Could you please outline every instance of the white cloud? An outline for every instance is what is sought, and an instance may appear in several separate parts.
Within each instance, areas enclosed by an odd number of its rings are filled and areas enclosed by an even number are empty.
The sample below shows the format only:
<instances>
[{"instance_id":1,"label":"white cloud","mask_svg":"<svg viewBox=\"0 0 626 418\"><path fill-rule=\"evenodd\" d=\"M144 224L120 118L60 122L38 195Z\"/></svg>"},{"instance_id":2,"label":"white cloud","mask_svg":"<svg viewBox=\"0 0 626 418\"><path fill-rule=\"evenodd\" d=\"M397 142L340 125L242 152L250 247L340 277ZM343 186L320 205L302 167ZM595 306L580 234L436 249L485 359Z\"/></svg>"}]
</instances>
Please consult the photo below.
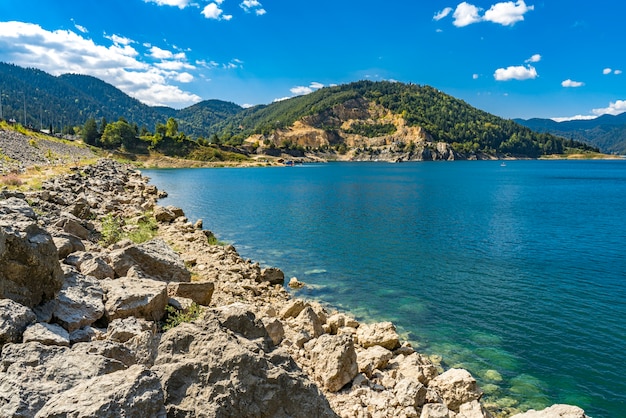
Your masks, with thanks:
<instances>
[{"instance_id":1,"label":"white cloud","mask_svg":"<svg viewBox=\"0 0 626 418\"><path fill-rule=\"evenodd\" d=\"M293 98L293 96L285 96L287 97L277 98L272 101L274 102L278 102L286 100Z\"/></svg>"},{"instance_id":2,"label":"white cloud","mask_svg":"<svg viewBox=\"0 0 626 418\"><path fill-rule=\"evenodd\" d=\"M584 82L574 81L570 79L566 79L568 80L564 80L561 84L563 87L570 88L575 88L584 86Z\"/></svg>"},{"instance_id":3,"label":"white cloud","mask_svg":"<svg viewBox=\"0 0 626 418\"><path fill-rule=\"evenodd\" d=\"M529 58L530 59L525 60L525 63L536 63L541 61L542 57L540 54L534 54L534 55Z\"/></svg>"},{"instance_id":4,"label":"white cloud","mask_svg":"<svg viewBox=\"0 0 626 418\"><path fill-rule=\"evenodd\" d=\"M611 68L606 68L603 70L603 74L606 75L611 74L612 70Z\"/></svg>"},{"instance_id":5,"label":"white cloud","mask_svg":"<svg viewBox=\"0 0 626 418\"><path fill-rule=\"evenodd\" d=\"M592 120L597 118L597 116L587 115L574 115L576 116L566 117L556 117L550 118L556 122L562 122L576 120Z\"/></svg>"},{"instance_id":6,"label":"white cloud","mask_svg":"<svg viewBox=\"0 0 626 418\"><path fill-rule=\"evenodd\" d=\"M475 81L477 79L479 78L479 74L473 74L472 77Z\"/></svg>"},{"instance_id":7,"label":"white cloud","mask_svg":"<svg viewBox=\"0 0 626 418\"><path fill-rule=\"evenodd\" d=\"M451 13L453 9L451 7L447 7L442 10L438 12L434 15L433 20L438 21L446 17Z\"/></svg>"},{"instance_id":8,"label":"white cloud","mask_svg":"<svg viewBox=\"0 0 626 418\"><path fill-rule=\"evenodd\" d=\"M260 2L257 0L244 0L240 5L240 6L244 11L248 12L252 12L254 11L256 15L260 16L265 14L267 13Z\"/></svg>"},{"instance_id":9,"label":"white cloud","mask_svg":"<svg viewBox=\"0 0 626 418\"><path fill-rule=\"evenodd\" d=\"M622 74L622 70L615 70L614 73L616 75L618 75Z\"/></svg>"},{"instance_id":10,"label":"white cloud","mask_svg":"<svg viewBox=\"0 0 626 418\"><path fill-rule=\"evenodd\" d=\"M537 71L534 67L529 65L530 66L510 66L506 68L502 68L495 70L494 77L497 81L520 80L534 79L538 77Z\"/></svg>"},{"instance_id":11,"label":"white cloud","mask_svg":"<svg viewBox=\"0 0 626 418\"><path fill-rule=\"evenodd\" d=\"M90 75L106 81L128 94L149 105L168 105L178 107L186 106L201 100L199 96L182 90L177 86L169 84L168 79L176 77L177 73L168 72L154 65L140 60L138 52L129 45L116 44L106 47L69 30L47 31L34 23L14 22L0 22L0 61L8 62L27 67L34 67L55 75L70 73ZM179 55L170 53L174 57Z\"/></svg>"},{"instance_id":12,"label":"white cloud","mask_svg":"<svg viewBox=\"0 0 626 418\"><path fill-rule=\"evenodd\" d=\"M160 60L169 59L178 59L182 60L186 59L186 55L184 52L174 53L168 50L165 50L155 46L150 47L150 56L156 59L162 59Z\"/></svg>"},{"instance_id":13,"label":"white cloud","mask_svg":"<svg viewBox=\"0 0 626 418\"><path fill-rule=\"evenodd\" d=\"M190 73L184 72L176 75L175 78L178 81L182 83L189 83L194 80L194 77Z\"/></svg>"},{"instance_id":14,"label":"white cloud","mask_svg":"<svg viewBox=\"0 0 626 418\"><path fill-rule=\"evenodd\" d=\"M222 14L223 14L223 10L219 8L218 4L216 3L210 3L202 10L202 14L208 19L213 19L218 20L220 19Z\"/></svg>"},{"instance_id":15,"label":"white cloud","mask_svg":"<svg viewBox=\"0 0 626 418\"><path fill-rule=\"evenodd\" d=\"M604 108L591 109L594 114L599 116L604 114L617 115L626 112L626 100L618 100L614 102L610 102L609 107Z\"/></svg>"},{"instance_id":16,"label":"white cloud","mask_svg":"<svg viewBox=\"0 0 626 418\"><path fill-rule=\"evenodd\" d=\"M257 9L255 13L257 14L255 15L261 16L266 14L267 13L265 9L261 8L262 9Z\"/></svg>"},{"instance_id":17,"label":"white cloud","mask_svg":"<svg viewBox=\"0 0 626 418\"><path fill-rule=\"evenodd\" d=\"M310 85L311 88L315 89L319 89L324 87L324 84L317 82L312 82Z\"/></svg>"},{"instance_id":18,"label":"white cloud","mask_svg":"<svg viewBox=\"0 0 626 418\"><path fill-rule=\"evenodd\" d=\"M88 32L87 28L81 25L75 23L74 25L76 29L83 33L88 33Z\"/></svg>"},{"instance_id":19,"label":"white cloud","mask_svg":"<svg viewBox=\"0 0 626 418\"><path fill-rule=\"evenodd\" d=\"M290 91L295 95L304 95L312 93L314 91L311 87L303 86L297 86L290 89Z\"/></svg>"},{"instance_id":20,"label":"white cloud","mask_svg":"<svg viewBox=\"0 0 626 418\"><path fill-rule=\"evenodd\" d=\"M188 6L190 5L192 0L143 0L147 3L154 3L160 6L175 6L181 9L183 9Z\"/></svg>"},{"instance_id":21,"label":"white cloud","mask_svg":"<svg viewBox=\"0 0 626 418\"><path fill-rule=\"evenodd\" d=\"M242 108L247 109L255 106L256 105L245 103L241 105Z\"/></svg>"},{"instance_id":22,"label":"white cloud","mask_svg":"<svg viewBox=\"0 0 626 418\"><path fill-rule=\"evenodd\" d=\"M514 3L512 1L499 3L492 5L490 9L485 12L484 20L500 24L506 26L511 26L520 21L524 21L524 14L530 11L534 10L534 6L527 6L523 0L519 0Z\"/></svg>"},{"instance_id":23,"label":"white cloud","mask_svg":"<svg viewBox=\"0 0 626 418\"><path fill-rule=\"evenodd\" d=\"M482 20L479 14L480 9L473 5L466 2L461 2L456 8L453 15L454 19L453 24L457 27L463 27L475 23L479 22Z\"/></svg>"},{"instance_id":24,"label":"white cloud","mask_svg":"<svg viewBox=\"0 0 626 418\"><path fill-rule=\"evenodd\" d=\"M104 37L119 45L129 45L136 42L131 39L121 36L114 34L108 37L105 33Z\"/></svg>"}]
</instances>

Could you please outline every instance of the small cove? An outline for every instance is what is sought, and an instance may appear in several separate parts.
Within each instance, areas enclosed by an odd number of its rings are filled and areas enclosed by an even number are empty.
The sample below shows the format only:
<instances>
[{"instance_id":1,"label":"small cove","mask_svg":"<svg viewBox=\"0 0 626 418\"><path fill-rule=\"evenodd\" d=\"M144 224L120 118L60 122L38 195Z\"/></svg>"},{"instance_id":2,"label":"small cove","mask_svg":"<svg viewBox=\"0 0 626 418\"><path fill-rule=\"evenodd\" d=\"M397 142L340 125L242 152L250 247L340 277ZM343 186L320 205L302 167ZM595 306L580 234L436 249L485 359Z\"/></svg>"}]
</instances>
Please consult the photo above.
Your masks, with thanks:
<instances>
[{"instance_id":1,"label":"small cove","mask_svg":"<svg viewBox=\"0 0 626 418\"><path fill-rule=\"evenodd\" d=\"M277 168L142 170L170 196L159 203L181 206L192 221L198 218L222 240L234 244L242 256L283 269L288 277L295 276L310 285L296 294L321 300L366 320L391 320L425 353L442 355L445 367L467 367L479 380L486 393L503 406L542 408L553 403L576 403L594 418L619 416L626 406L626 354L623 349L626 338L626 257L623 252L626 232L622 209L626 206L626 161L510 161L504 168L496 161L386 164L382 163L343 163Z\"/></svg>"}]
</instances>

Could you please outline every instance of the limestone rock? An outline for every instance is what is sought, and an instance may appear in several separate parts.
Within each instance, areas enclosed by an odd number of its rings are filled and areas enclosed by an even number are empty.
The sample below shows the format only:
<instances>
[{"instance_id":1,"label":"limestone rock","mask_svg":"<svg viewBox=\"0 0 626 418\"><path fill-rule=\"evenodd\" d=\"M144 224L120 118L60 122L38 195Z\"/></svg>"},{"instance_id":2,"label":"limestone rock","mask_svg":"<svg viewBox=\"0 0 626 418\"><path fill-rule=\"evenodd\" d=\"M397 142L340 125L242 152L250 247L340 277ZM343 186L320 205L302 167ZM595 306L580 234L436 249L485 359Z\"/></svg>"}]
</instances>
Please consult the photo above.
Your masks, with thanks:
<instances>
[{"instance_id":1,"label":"limestone rock","mask_svg":"<svg viewBox=\"0 0 626 418\"><path fill-rule=\"evenodd\" d=\"M101 280L108 278L115 278L115 273L111 266L105 261L105 259L99 256L95 256L81 263L79 269L82 274L94 277Z\"/></svg>"},{"instance_id":2,"label":"limestone rock","mask_svg":"<svg viewBox=\"0 0 626 418\"><path fill-rule=\"evenodd\" d=\"M233 333L221 326L219 322L210 311L202 321L182 324L163 334L153 370L159 375L165 394L165 400L168 416L175 417L209 416L214 417L313 417L337 417L314 384L306 377L287 354L279 350L266 354L257 343L249 340L239 333Z\"/></svg>"},{"instance_id":3,"label":"limestone rock","mask_svg":"<svg viewBox=\"0 0 626 418\"><path fill-rule=\"evenodd\" d=\"M175 216L174 212L167 208L157 205L153 207L153 214L157 222L161 222L168 223L174 221L176 218L176 214Z\"/></svg>"},{"instance_id":4,"label":"limestone rock","mask_svg":"<svg viewBox=\"0 0 626 418\"><path fill-rule=\"evenodd\" d=\"M185 268L183 260L162 240L157 238L139 245L133 245L117 250L113 251L110 255L112 266L117 276L121 277L126 275L129 269L134 266L153 279L168 282L189 282L191 276L188 270Z\"/></svg>"},{"instance_id":5,"label":"limestone rock","mask_svg":"<svg viewBox=\"0 0 626 418\"><path fill-rule=\"evenodd\" d=\"M107 328L107 338L113 341L124 343L137 336L147 331L156 334L156 327L155 323L142 319L134 317L129 317L127 318L119 318L112 321Z\"/></svg>"},{"instance_id":6,"label":"limestone rock","mask_svg":"<svg viewBox=\"0 0 626 418\"><path fill-rule=\"evenodd\" d=\"M305 307L295 319L295 323L298 328L305 331L313 338L317 338L324 333L321 322L316 314L310 306Z\"/></svg>"},{"instance_id":7,"label":"limestone rock","mask_svg":"<svg viewBox=\"0 0 626 418\"><path fill-rule=\"evenodd\" d=\"M306 284L303 282L302 282L295 277L292 277L289 282L288 284L290 288L296 289L300 289L304 287Z\"/></svg>"},{"instance_id":8,"label":"limestone rock","mask_svg":"<svg viewBox=\"0 0 626 418\"><path fill-rule=\"evenodd\" d=\"M164 314L168 299L167 294L167 284L159 281L151 280L141 280L126 278L112 280L104 280L100 282L105 293L105 316L109 322L118 318L122 318L133 316L150 320L158 320L162 318Z\"/></svg>"},{"instance_id":9,"label":"limestone rock","mask_svg":"<svg viewBox=\"0 0 626 418\"><path fill-rule=\"evenodd\" d=\"M266 268L261 270L261 274L258 280L262 282L267 282L272 285L276 284L280 284L280 285L284 284L284 275L283 271L279 269L274 267L269 267L271 268Z\"/></svg>"},{"instance_id":10,"label":"limestone rock","mask_svg":"<svg viewBox=\"0 0 626 418\"><path fill-rule=\"evenodd\" d=\"M257 319L252 311L250 306L240 303L233 304L224 306L213 310L215 317L220 323L224 327L241 335L250 340L261 339L265 342L269 342L269 336L261 320Z\"/></svg>"},{"instance_id":11,"label":"limestone rock","mask_svg":"<svg viewBox=\"0 0 626 418\"><path fill-rule=\"evenodd\" d=\"M20 344L8 344L4 346L0 360L0 417L33 417L53 395L67 390L84 380L116 371L126 369L122 363L96 354L79 353L66 347L54 346L48 346L35 342Z\"/></svg>"},{"instance_id":12,"label":"limestone rock","mask_svg":"<svg viewBox=\"0 0 626 418\"><path fill-rule=\"evenodd\" d=\"M12 213L11 210L21 210L5 206L6 201L0 200L0 212L4 213L0 217L0 298L8 298L30 308L53 298L60 289L63 282L63 275L58 260L58 253L50 234L41 228L35 220L18 213Z\"/></svg>"},{"instance_id":13,"label":"limestone rock","mask_svg":"<svg viewBox=\"0 0 626 418\"><path fill-rule=\"evenodd\" d=\"M399 338L394 325L390 322L379 322L381 323L367 324L361 324L357 329L356 333L358 344L365 348L371 347L377 345L379 345L390 350L392 350L399 347Z\"/></svg>"},{"instance_id":14,"label":"limestone rock","mask_svg":"<svg viewBox=\"0 0 626 418\"><path fill-rule=\"evenodd\" d=\"M28 327L24 332L23 337L24 343L31 342L38 342L45 345L69 346L70 342L70 337L68 332L60 326L55 324L38 323Z\"/></svg>"},{"instance_id":15,"label":"limestone rock","mask_svg":"<svg viewBox=\"0 0 626 418\"><path fill-rule=\"evenodd\" d=\"M36 321L36 315L32 310L20 304L9 299L0 299L0 351L4 344L11 343L20 342L22 338L23 333L27 327Z\"/></svg>"},{"instance_id":16,"label":"limestone rock","mask_svg":"<svg viewBox=\"0 0 626 418\"><path fill-rule=\"evenodd\" d=\"M462 404L459 408L459 412L456 418L492 418L492 415L482 406L478 400L473 401Z\"/></svg>"},{"instance_id":17,"label":"limestone rock","mask_svg":"<svg viewBox=\"0 0 626 418\"><path fill-rule=\"evenodd\" d=\"M524 413L514 415L510 418L588 418L584 411L580 408L572 405L556 404L540 411L530 410Z\"/></svg>"},{"instance_id":18,"label":"limestone rock","mask_svg":"<svg viewBox=\"0 0 626 418\"><path fill-rule=\"evenodd\" d=\"M346 336L336 336L325 334L305 344L305 349L310 359L315 379L321 383L329 392L337 392L355 377L358 373L357 357L352 339Z\"/></svg>"},{"instance_id":19,"label":"limestone rock","mask_svg":"<svg viewBox=\"0 0 626 418\"><path fill-rule=\"evenodd\" d=\"M375 369L383 369L393 357L393 353L381 346L372 346L366 350L357 354L359 372L363 373L370 378L372 373Z\"/></svg>"},{"instance_id":20,"label":"limestone rock","mask_svg":"<svg viewBox=\"0 0 626 418\"><path fill-rule=\"evenodd\" d=\"M447 406L443 404L433 403L429 403L424 405L421 413L420 418L452 418L451 412Z\"/></svg>"},{"instance_id":21,"label":"limestone rock","mask_svg":"<svg viewBox=\"0 0 626 418\"><path fill-rule=\"evenodd\" d=\"M432 379L429 383L429 388L436 390L439 394L448 408L457 413L461 404L480 399L482 395L482 391L478 387L476 381L467 370L453 368Z\"/></svg>"},{"instance_id":22,"label":"limestone rock","mask_svg":"<svg viewBox=\"0 0 626 418\"><path fill-rule=\"evenodd\" d=\"M275 318L262 318L262 321L274 345L279 345L283 339L285 335L284 327L282 323L279 319Z\"/></svg>"},{"instance_id":23,"label":"limestone rock","mask_svg":"<svg viewBox=\"0 0 626 418\"><path fill-rule=\"evenodd\" d=\"M158 377L152 372L140 366L132 366L127 370L96 377L85 381L64 392L53 395L35 416L36 418L53 417L98 418L143 417L165 418L164 396Z\"/></svg>"},{"instance_id":24,"label":"limestone rock","mask_svg":"<svg viewBox=\"0 0 626 418\"><path fill-rule=\"evenodd\" d=\"M103 292L99 282L96 278L89 276L85 276L66 266L65 281L58 295L52 317L70 333L88 325L92 324L102 317L104 313Z\"/></svg>"},{"instance_id":25,"label":"limestone rock","mask_svg":"<svg viewBox=\"0 0 626 418\"><path fill-rule=\"evenodd\" d=\"M343 313L335 313L327 318L327 325L329 326L331 334L337 334L339 329L345 327L355 328L359 327L359 323L354 319L350 317Z\"/></svg>"},{"instance_id":26,"label":"limestone rock","mask_svg":"<svg viewBox=\"0 0 626 418\"><path fill-rule=\"evenodd\" d=\"M210 303L215 287L214 282L190 282L186 283L180 282L168 283L168 294L171 296L177 296L191 299L199 305L208 306Z\"/></svg>"},{"instance_id":27,"label":"limestone rock","mask_svg":"<svg viewBox=\"0 0 626 418\"><path fill-rule=\"evenodd\" d=\"M287 302L287 303L280 312L279 315L280 318L285 319L293 317L297 317L300 313L307 305L304 301L297 299L292 300Z\"/></svg>"},{"instance_id":28,"label":"limestone rock","mask_svg":"<svg viewBox=\"0 0 626 418\"><path fill-rule=\"evenodd\" d=\"M418 353L415 352L407 356L399 354L395 361L397 365L398 372L404 377L413 377L417 379L422 383L427 385L432 379L438 375L437 367L429 361L426 357Z\"/></svg>"},{"instance_id":29,"label":"limestone rock","mask_svg":"<svg viewBox=\"0 0 626 418\"><path fill-rule=\"evenodd\" d=\"M411 378L404 378L398 382L394 388L395 395L400 405L407 407L420 407L425 404L427 390L425 386L420 383L417 379Z\"/></svg>"}]
</instances>

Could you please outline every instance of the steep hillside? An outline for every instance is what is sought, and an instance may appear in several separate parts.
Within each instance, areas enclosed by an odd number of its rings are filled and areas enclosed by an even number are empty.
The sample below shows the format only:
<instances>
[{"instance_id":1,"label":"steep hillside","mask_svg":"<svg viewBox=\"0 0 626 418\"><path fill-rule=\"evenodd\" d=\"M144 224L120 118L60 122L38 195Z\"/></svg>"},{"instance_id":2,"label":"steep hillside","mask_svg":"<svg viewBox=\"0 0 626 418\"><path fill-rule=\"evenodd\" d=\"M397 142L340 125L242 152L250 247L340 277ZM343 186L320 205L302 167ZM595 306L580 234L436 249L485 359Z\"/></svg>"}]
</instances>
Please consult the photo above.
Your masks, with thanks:
<instances>
[{"instance_id":1,"label":"steep hillside","mask_svg":"<svg viewBox=\"0 0 626 418\"><path fill-rule=\"evenodd\" d=\"M234 103L217 100L206 100L179 111L173 116L179 121L179 129L187 134L197 137L203 136L207 136L211 126L237 114L244 109L240 106Z\"/></svg>"},{"instance_id":2,"label":"steep hillside","mask_svg":"<svg viewBox=\"0 0 626 418\"><path fill-rule=\"evenodd\" d=\"M577 120L562 122L556 122L550 119L541 119L537 118L528 120L516 119L515 121L536 131L541 132L546 132L551 134L584 142L597 147L603 152L617 154L626 154L626 112L616 116L610 115L604 115L595 119L589 120Z\"/></svg>"},{"instance_id":3,"label":"steep hillside","mask_svg":"<svg viewBox=\"0 0 626 418\"><path fill-rule=\"evenodd\" d=\"M244 142L264 148L334 149L341 154L350 150L353 159L389 159L486 158L502 155L534 158L546 154L558 154L566 152L570 148L592 150L583 144L546 134L539 134L510 120L503 119L472 107L464 102L428 86L390 82L359 82L322 89L308 95L245 110L213 127L212 131L224 142L235 144Z\"/></svg>"}]
</instances>

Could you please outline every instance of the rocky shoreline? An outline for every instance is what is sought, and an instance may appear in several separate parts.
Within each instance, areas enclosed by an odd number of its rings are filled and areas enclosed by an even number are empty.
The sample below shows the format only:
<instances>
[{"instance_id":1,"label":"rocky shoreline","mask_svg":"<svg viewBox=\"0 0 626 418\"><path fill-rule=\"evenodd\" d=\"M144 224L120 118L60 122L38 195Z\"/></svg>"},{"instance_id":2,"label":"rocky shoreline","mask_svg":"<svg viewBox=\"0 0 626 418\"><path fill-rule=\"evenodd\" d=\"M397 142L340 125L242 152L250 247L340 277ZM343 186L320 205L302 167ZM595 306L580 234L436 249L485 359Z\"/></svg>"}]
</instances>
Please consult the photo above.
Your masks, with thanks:
<instances>
[{"instance_id":1,"label":"rocky shoreline","mask_svg":"<svg viewBox=\"0 0 626 418\"><path fill-rule=\"evenodd\" d=\"M211 232L203 229L203 221L189 222L181 208L158 206L158 198L165 195L136 170L107 159L93 165L73 168L73 173L44 182L41 189L25 192L4 189L0 191L0 417L361 417L482 418L493 416L481 403L482 392L469 372L458 368L444 371L400 339L392 322L366 324L314 302L293 298L285 288L283 271L243 259L232 246L217 245ZM556 405L545 410L520 413L516 418L587 417L579 407ZM126 238L143 231L145 224L157 234L138 244Z\"/></svg>"}]
</instances>

